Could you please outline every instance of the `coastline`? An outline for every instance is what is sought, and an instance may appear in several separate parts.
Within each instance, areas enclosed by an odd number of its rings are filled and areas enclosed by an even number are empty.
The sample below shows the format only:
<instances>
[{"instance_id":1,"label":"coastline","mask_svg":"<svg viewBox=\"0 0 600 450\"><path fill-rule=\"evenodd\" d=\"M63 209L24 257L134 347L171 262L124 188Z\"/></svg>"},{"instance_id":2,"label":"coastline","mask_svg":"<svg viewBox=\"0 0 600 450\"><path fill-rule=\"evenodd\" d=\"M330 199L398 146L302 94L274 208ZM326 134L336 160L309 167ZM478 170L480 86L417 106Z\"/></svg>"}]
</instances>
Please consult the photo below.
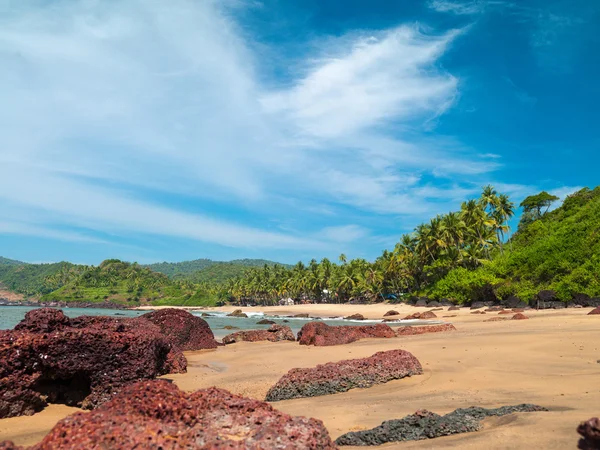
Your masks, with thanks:
<instances>
[{"instance_id":1,"label":"coastline","mask_svg":"<svg viewBox=\"0 0 600 450\"><path fill-rule=\"evenodd\" d=\"M458 331L387 339L366 339L346 345L330 347L305 347L292 342L264 343L238 343L216 349L184 353L188 360L188 373L164 376L185 390L194 390L215 385L235 393L262 400L270 386L293 367L309 367L332 361L369 356L379 351L401 348L414 354L423 365L425 374L376 386L323 397L296 399L272 403L274 407L290 414L313 417L323 420L333 438L351 430L360 430L377 426L385 420L400 418L422 408L441 413L468 406L493 407L523 403L533 403L549 408L549 412L521 414L485 420L482 431L425 441L385 444L384 449L443 448L539 448L552 449L575 448L578 437L575 429L579 422L597 414L600 392L594 388L600 371L598 345L600 334L599 317L586 315L592 308L526 311L531 320L492 322L484 322L498 313L474 314L467 308L452 312L446 309L435 312L441 320L454 323ZM10 439L19 444L34 444L62 418L78 410L61 405L53 405L37 415L0 420L0 441ZM241 308L256 312L275 313L281 315L306 313L316 316L362 314L369 318L379 318L390 308L406 314L432 309L400 305L301 305L281 307ZM225 307L212 310L228 311L239 308ZM457 317L443 319L444 314Z\"/></svg>"}]
</instances>

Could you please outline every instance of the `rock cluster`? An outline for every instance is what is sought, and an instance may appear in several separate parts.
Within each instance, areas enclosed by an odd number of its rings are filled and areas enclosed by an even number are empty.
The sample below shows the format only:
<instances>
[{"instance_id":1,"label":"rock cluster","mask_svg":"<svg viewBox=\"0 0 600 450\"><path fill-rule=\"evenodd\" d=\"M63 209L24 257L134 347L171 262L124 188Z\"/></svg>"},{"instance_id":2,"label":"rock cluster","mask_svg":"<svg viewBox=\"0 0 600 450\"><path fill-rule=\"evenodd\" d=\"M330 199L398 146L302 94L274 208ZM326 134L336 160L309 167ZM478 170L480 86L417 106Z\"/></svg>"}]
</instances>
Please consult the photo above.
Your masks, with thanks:
<instances>
[{"instance_id":1,"label":"rock cluster","mask_svg":"<svg viewBox=\"0 0 600 450\"><path fill-rule=\"evenodd\" d=\"M437 318L436 314L434 312L430 311L425 311L427 312L417 312L407 316L402 319L405 320L418 320L416 319L423 320Z\"/></svg>"},{"instance_id":2,"label":"rock cluster","mask_svg":"<svg viewBox=\"0 0 600 450\"><path fill-rule=\"evenodd\" d=\"M451 331L455 331L456 329L453 324L441 324L439 325L413 326L406 326L397 328L396 333L397 336L417 335L421 334L443 332Z\"/></svg>"},{"instance_id":3,"label":"rock cluster","mask_svg":"<svg viewBox=\"0 0 600 450\"><path fill-rule=\"evenodd\" d=\"M117 397L90 413L77 413L60 421L40 443L29 450L73 449L78 448L109 448L113 450L123 450L135 448L148 448L170 450L187 448L208 449L236 449L283 448L322 449L331 450L336 448L322 422L315 419L291 416L276 410L266 403L237 396L219 388L210 388L191 393L181 391L174 385L162 379L137 383L128 387ZM0 448L10 449L10 443L2 443Z\"/></svg>"},{"instance_id":4,"label":"rock cluster","mask_svg":"<svg viewBox=\"0 0 600 450\"><path fill-rule=\"evenodd\" d=\"M248 317L247 314L243 313L241 309L237 309L235 310L229 314L226 315L229 317L246 318Z\"/></svg>"},{"instance_id":5,"label":"rock cluster","mask_svg":"<svg viewBox=\"0 0 600 450\"><path fill-rule=\"evenodd\" d=\"M292 369L277 382L268 392L266 397L266 401L276 401L304 397L312 397L345 392L353 388L364 388L413 375L422 374L422 367L418 360L409 352L402 350L392 350L377 353L367 358L355 359L329 363L312 368Z\"/></svg>"},{"instance_id":6,"label":"rock cluster","mask_svg":"<svg viewBox=\"0 0 600 450\"><path fill-rule=\"evenodd\" d=\"M285 340L292 341L296 340L295 336L288 326L274 324L268 330L251 330L235 332L224 337L221 341L225 344L231 344L237 342L246 341L251 342L266 341L275 342Z\"/></svg>"},{"instance_id":7,"label":"rock cluster","mask_svg":"<svg viewBox=\"0 0 600 450\"><path fill-rule=\"evenodd\" d=\"M412 415L399 419L384 422L379 426L370 430L345 433L336 440L336 444L343 446L348 445L356 446L381 445L390 442L422 440L461 433L477 431L481 429L481 420L490 416L502 416L518 412L530 412L547 411L544 407L528 404L509 406L493 409L486 409L478 407L473 407L462 409L458 409L446 415L442 416L426 410L421 410Z\"/></svg>"},{"instance_id":8,"label":"rock cluster","mask_svg":"<svg viewBox=\"0 0 600 450\"><path fill-rule=\"evenodd\" d=\"M394 331L387 325L383 324L360 326L330 326L321 322L311 322L304 325L298 333L298 340L300 345L330 346L350 343L365 338L390 338L395 337Z\"/></svg>"},{"instance_id":9,"label":"rock cluster","mask_svg":"<svg viewBox=\"0 0 600 450\"><path fill-rule=\"evenodd\" d=\"M600 449L600 418L595 417L581 423L578 427L577 431L582 437L578 444L578 448L582 450L596 450Z\"/></svg>"}]
</instances>

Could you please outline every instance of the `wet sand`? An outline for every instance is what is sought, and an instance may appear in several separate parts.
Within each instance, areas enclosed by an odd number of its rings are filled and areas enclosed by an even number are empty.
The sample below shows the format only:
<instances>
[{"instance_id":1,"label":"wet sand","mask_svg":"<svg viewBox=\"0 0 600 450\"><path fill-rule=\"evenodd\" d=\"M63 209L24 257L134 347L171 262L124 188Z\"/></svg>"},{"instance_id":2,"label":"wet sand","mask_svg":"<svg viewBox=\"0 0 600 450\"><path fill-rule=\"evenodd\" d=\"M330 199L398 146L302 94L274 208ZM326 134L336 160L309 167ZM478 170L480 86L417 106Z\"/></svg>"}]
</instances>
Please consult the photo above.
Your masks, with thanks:
<instances>
[{"instance_id":1,"label":"wet sand","mask_svg":"<svg viewBox=\"0 0 600 450\"><path fill-rule=\"evenodd\" d=\"M387 444L379 448L390 449L443 448L504 449L535 448L554 449L575 448L578 439L575 429L579 422L600 413L600 389L596 386L600 372L600 316L586 316L590 308L565 310L527 311L530 320L486 323L482 321L498 314L473 315L469 309L447 312L445 307L437 316L459 314L456 318L442 319L456 324L457 332L412 336L390 339L369 339L346 345L330 347L304 347L291 342L269 343L239 343L212 351L187 352L188 374L166 376L183 389L192 390L215 385L245 396L262 399L271 385L292 367L308 367L331 361L369 356L378 351L400 348L412 352L421 362L425 371L423 375L335 395L272 403L275 407L290 414L311 416L322 419L334 439L347 431L371 428L386 420L403 417L419 409L426 409L443 414L458 408L472 406L493 407L523 403L533 403L549 408L551 412L525 413L485 420L483 431L424 441ZM60 419L75 409L55 405L34 416L0 420L0 440L10 439L19 444L34 444ZM313 315L336 316L360 313L369 318L379 318L390 308L406 314L429 309L390 305L356 306L342 305L300 305L295 307L265 308L281 315L307 312Z\"/></svg>"}]
</instances>

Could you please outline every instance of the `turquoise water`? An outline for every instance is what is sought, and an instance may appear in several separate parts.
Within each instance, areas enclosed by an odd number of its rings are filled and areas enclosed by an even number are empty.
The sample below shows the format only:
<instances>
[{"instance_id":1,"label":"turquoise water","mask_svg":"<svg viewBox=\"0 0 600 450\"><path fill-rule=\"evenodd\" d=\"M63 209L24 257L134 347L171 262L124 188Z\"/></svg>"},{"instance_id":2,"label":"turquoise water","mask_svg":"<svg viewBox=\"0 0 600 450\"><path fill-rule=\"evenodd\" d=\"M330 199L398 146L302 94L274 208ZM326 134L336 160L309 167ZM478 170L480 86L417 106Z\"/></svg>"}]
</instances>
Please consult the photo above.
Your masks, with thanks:
<instances>
[{"instance_id":1,"label":"turquoise water","mask_svg":"<svg viewBox=\"0 0 600 450\"><path fill-rule=\"evenodd\" d=\"M262 319L269 319L279 324L289 326L295 334L303 325L315 319L299 318L279 318L255 312L245 312L250 316L246 318L239 318L227 317L225 312L205 311L191 311L195 316L202 316L203 312L211 316L203 318L209 325L216 337L220 338L237 330L228 330L223 327L234 326L240 330L257 329L267 329L271 325L258 325L257 322ZM124 317L136 317L148 312L144 311L123 310L94 308L61 308L68 317L75 317L84 315ZM14 306L0 306L0 329L11 329L23 319L26 313L36 307ZM323 322L329 325L351 325L372 324L382 322L378 320L351 321L340 319L324 319ZM413 325L432 322L413 321L392 322L387 324L396 326Z\"/></svg>"}]
</instances>

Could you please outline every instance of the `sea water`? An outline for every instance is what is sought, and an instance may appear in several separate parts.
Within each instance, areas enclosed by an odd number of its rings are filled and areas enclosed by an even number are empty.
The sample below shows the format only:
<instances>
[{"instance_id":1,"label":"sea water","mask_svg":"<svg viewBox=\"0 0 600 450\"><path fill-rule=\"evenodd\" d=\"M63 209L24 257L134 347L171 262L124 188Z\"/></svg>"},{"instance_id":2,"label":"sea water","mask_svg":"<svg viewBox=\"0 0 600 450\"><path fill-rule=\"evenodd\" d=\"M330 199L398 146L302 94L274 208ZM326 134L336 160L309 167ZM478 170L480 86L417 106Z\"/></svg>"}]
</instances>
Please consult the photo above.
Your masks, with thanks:
<instances>
[{"instance_id":1,"label":"sea water","mask_svg":"<svg viewBox=\"0 0 600 450\"><path fill-rule=\"evenodd\" d=\"M271 324L260 325L256 323L263 319L271 320L280 325L287 325L296 334L304 324L319 319L309 318L279 317L257 312L244 311L249 318L228 317L226 312L194 310L190 313L206 320L215 336L219 338L239 330L260 329L268 329ZM84 315L95 316L128 317L137 317L149 311L94 308L59 308L69 317L76 317ZM11 329L22 320L27 312L37 308L36 307L16 306L0 306L0 329ZM365 325L379 323L383 320L346 320L341 317L318 320L330 325ZM425 324L431 324L431 321L407 320L409 321L394 322L388 325L399 326ZM228 329L224 327L236 327L236 329Z\"/></svg>"}]
</instances>

